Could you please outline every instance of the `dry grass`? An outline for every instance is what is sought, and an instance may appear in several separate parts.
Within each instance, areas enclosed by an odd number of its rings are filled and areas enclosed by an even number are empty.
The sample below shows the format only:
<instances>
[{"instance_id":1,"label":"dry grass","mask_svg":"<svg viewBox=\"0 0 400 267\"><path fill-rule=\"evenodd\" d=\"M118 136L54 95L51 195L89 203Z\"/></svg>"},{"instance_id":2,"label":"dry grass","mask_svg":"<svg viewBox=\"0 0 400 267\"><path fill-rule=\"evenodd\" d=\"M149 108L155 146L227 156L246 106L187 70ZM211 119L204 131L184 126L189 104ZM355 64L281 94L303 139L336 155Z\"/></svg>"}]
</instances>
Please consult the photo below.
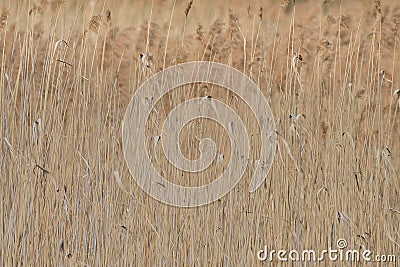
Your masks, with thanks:
<instances>
[{"instance_id":1,"label":"dry grass","mask_svg":"<svg viewBox=\"0 0 400 267\"><path fill-rule=\"evenodd\" d=\"M399 51L400 5L395 1L318 1L299 1L294 7L292 1L247 2L187 1L129 1L1 1L0 22L0 94L1 180L0 261L3 266L29 265L42 266L112 265L161 266L243 266L261 265L255 254L266 245L271 249L335 249L336 239L345 238L351 249L368 249L377 254L395 254L400 261L400 141L398 89ZM122 155L121 124L126 107L135 89L152 74L168 66L193 60L210 60L224 63L243 71L257 83L271 105L277 126L278 146L274 165L264 185L252 195L247 190L252 167L233 191L215 203L199 208L177 208L162 204L148 196L132 181ZM256 159L259 141L253 119L246 105L225 90L204 85L178 88L155 105L159 113L153 113L148 125L148 136L159 135L163 119L173 107L188 98L209 95L226 102L244 119L245 124L255 136L252 140L252 159ZM182 140L185 154L190 158L198 157L198 140L192 136L213 138L219 146L219 152L229 156L225 134L221 128L208 121L198 121L193 129L184 129ZM210 170L195 178L170 167L165 158L154 160L155 167L172 181L186 185L196 185L211 181L210 176L220 173L227 164L226 160L213 164ZM139 53L144 53L150 61L148 68L142 65ZM294 52L301 53L304 62L292 61ZM338 266L338 263L324 261L317 266ZM290 114L305 114L296 121L290 118Z\"/></svg>"}]
</instances>

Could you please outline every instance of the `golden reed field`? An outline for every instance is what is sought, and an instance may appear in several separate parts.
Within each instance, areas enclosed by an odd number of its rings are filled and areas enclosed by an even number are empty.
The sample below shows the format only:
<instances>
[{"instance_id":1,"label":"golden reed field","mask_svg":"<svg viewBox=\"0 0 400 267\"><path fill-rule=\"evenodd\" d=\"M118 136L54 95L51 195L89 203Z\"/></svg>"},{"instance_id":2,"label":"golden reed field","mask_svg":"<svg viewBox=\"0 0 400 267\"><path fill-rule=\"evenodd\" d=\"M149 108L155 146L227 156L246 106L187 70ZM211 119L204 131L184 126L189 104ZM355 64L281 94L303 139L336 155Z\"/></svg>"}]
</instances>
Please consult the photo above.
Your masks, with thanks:
<instances>
[{"instance_id":1,"label":"golden reed field","mask_svg":"<svg viewBox=\"0 0 400 267\"><path fill-rule=\"evenodd\" d=\"M400 266L400 90L399 72L400 68L400 3L395 0L347 0L228 1L172 0L20 1L2 0L0 4L0 137L1 143L0 266ZM122 136L123 119L129 102L137 88L158 71L177 64L197 60L218 62L234 67L247 75L260 89L270 105L276 125L276 151L274 161L266 180L253 194L248 190L254 164L249 165L237 186L226 195L208 205L192 208L174 207L154 199L140 188L131 175L124 158ZM228 104L242 119L251 136L251 146L249 163L256 161L260 148L259 129L246 103L225 88L204 84L193 84L180 87L158 100L146 124L147 148L143 155L160 155L151 158L154 168L171 182L186 186L199 186L212 182L229 165L230 147L225 128L212 120L198 119L181 130L180 143L183 152L190 160L200 157L199 139L212 138L224 158L216 159L203 173L188 173L171 166L154 136L161 136L163 122L174 107L190 98L211 96ZM318 256L327 250L323 261L301 259L304 250L315 250ZM345 260L348 250L366 254L371 260Z\"/></svg>"}]
</instances>

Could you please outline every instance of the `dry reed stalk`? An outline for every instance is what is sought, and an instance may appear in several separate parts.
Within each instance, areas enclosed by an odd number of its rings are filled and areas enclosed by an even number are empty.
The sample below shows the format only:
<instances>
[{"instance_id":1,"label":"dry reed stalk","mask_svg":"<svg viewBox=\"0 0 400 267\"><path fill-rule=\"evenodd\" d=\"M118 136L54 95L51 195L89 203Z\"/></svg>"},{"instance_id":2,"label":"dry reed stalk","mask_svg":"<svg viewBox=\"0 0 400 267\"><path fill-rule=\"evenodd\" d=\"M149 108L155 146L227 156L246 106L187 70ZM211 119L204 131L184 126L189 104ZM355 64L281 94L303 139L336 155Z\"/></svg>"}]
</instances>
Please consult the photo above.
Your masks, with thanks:
<instances>
[{"instance_id":1,"label":"dry reed stalk","mask_svg":"<svg viewBox=\"0 0 400 267\"><path fill-rule=\"evenodd\" d=\"M193 0L189 1L186 7L184 12L185 18L184 24L183 25L181 41L181 46L180 50L183 50L184 42L185 33L188 17L188 15L192 7L193 3ZM181 54L184 52L178 52L178 58L179 56L180 58L179 54Z\"/></svg>"}]
</instances>

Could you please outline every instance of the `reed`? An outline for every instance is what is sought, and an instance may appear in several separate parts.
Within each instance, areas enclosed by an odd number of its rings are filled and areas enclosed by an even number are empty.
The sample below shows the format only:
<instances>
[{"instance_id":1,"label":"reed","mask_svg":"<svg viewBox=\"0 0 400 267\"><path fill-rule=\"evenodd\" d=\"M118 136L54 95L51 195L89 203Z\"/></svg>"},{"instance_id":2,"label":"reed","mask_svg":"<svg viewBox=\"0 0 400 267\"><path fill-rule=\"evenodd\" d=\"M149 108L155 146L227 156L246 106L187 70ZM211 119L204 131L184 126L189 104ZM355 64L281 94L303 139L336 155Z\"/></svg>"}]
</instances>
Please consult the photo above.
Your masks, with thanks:
<instances>
[{"instance_id":1,"label":"reed","mask_svg":"<svg viewBox=\"0 0 400 267\"><path fill-rule=\"evenodd\" d=\"M3 1L0 13L0 150L1 182L0 215L0 261L2 266L28 265L163 266L261 266L256 253L266 245L271 249L335 249L338 238L346 238L349 249L368 249L377 254L393 254L400 260L400 176L399 108L400 102L398 72L400 59L398 51L400 7L397 1L306 1L270 1L263 6L236 1L154 1L151 6L141 1ZM195 120L182 130L181 142L182 152L189 159L199 158L199 139L212 138L217 145L217 158L206 171L196 175L178 170L169 163L161 149L162 125L171 110L187 99L210 96L228 104L242 118L250 137L251 152L248 168L239 184L228 195L209 205L197 208L177 208L160 203L144 193L131 177L122 154L121 125L126 108L134 91L152 74L175 64L194 60L215 61L233 66L248 75L259 87L269 102L276 121L278 146L274 164L264 185L252 194L247 190L260 148L259 129L249 107L235 94L217 86L198 84L182 86L155 103L147 99L154 107L147 124L148 149L156 169L171 181L186 186L197 186L210 182L229 165L230 145L222 125L206 119ZM325 261L315 266L338 266L338 262Z\"/></svg>"}]
</instances>

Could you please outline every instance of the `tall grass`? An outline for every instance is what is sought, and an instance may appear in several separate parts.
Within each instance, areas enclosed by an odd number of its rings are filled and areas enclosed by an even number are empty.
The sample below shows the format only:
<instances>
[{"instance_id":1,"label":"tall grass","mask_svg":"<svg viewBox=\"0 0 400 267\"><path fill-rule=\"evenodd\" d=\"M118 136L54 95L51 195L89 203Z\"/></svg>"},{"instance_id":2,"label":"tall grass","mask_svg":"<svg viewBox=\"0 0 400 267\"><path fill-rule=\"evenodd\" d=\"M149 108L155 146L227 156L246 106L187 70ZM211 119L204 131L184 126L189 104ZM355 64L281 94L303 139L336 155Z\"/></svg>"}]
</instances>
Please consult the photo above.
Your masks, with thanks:
<instances>
[{"instance_id":1,"label":"tall grass","mask_svg":"<svg viewBox=\"0 0 400 267\"><path fill-rule=\"evenodd\" d=\"M116 1L2 1L0 20L0 83L1 181L0 260L3 266L26 265L57 265L216 266L243 266L262 265L257 259L257 251L267 245L269 249L316 249L336 248L336 239L345 238L350 249L368 249L377 254L395 254L400 261L400 177L399 108L397 94L392 94L400 86L397 77L399 57L397 49L399 37L400 9L396 1L354 2L325 1L318 3L306 1L293 5L287 1L254 2L233 1L226 3L203 1L153 1L151 7L143 2ZM152 74L168 66L193 60L207 60L225 63L242 71L258 84L271 106L277 126L278 145L274 165L263 187L250 195L247 188L254 166L250 165L239 185L226 196L209 205L192 209L172 207L158 202L144 193L131 178L122 155L121 125L126 107L135 90ZM230 152L226 134L220 126L207 120L198 120L182 131L183 153L189 158L199 158L198 138L211 137L218 145L218 153L225 155L224 160L214 162L210 169L200 175L191 175L172 168L158 146L153 146L154 136L160 135L163 121L171 109L186 99L209 95L230 105L242 118L251 135L251 161L257 159L260 143L254 119L245 103L224 89L209 85L197 84L180 88L157 102L148 122L149 152L155 150L160 157L152 159L156 168L171 181L188 186L208 183L227 166ZM150 61L148 67L142 64L139 54L144 52ZM317 266L338 266L335 262L324 261ZM304 62L292 59L295 52L301 54Z\"/></svg>"}]
</instances>

